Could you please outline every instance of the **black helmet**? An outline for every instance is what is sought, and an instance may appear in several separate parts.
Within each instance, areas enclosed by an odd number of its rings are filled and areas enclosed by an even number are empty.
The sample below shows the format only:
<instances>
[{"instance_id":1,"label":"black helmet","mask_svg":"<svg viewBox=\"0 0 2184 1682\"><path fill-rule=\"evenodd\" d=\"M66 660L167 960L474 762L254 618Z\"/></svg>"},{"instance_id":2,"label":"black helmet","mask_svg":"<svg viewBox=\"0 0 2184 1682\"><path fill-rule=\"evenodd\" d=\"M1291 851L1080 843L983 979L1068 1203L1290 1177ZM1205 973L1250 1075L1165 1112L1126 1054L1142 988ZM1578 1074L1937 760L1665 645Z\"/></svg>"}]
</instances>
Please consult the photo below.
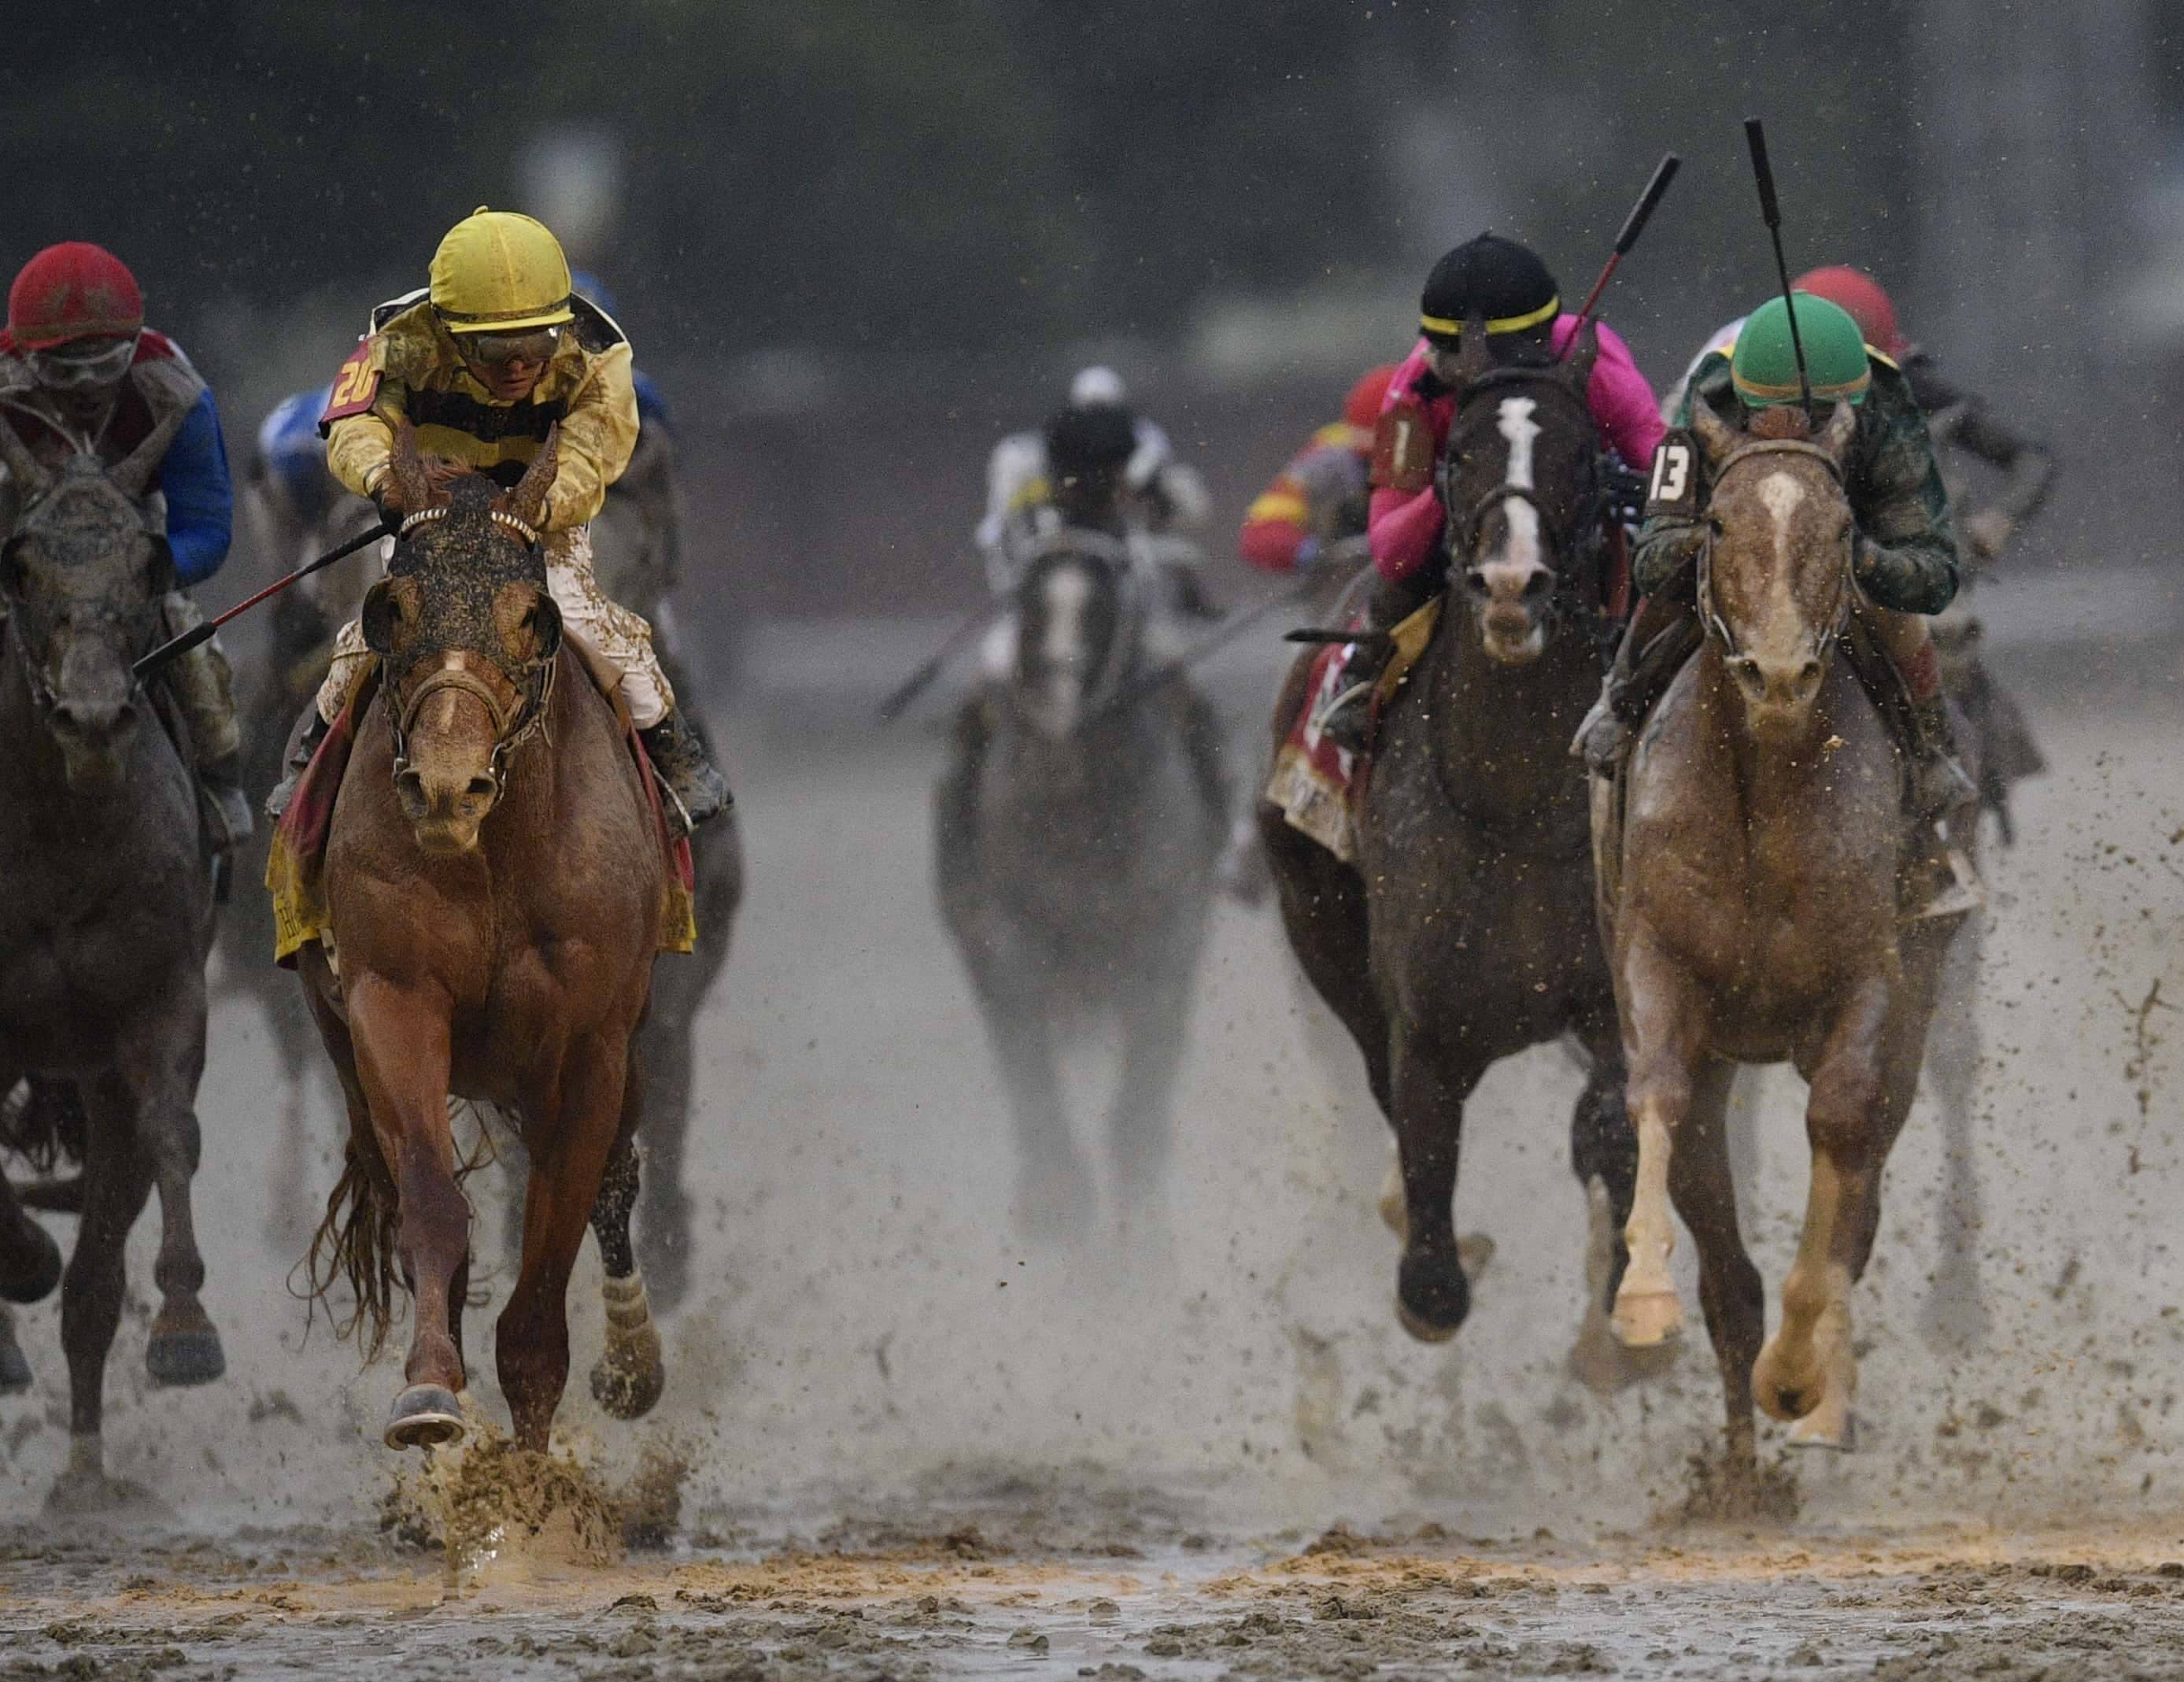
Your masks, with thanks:
<instances>
[{"instance_id":1,"label":"black helmet","mask_svg":"<svg viewBox=\"0 0 2184 1682\"><path fill-rule=\"evenodd\" d=\"M1542 260L1526 246L1487 231L1451 251L1436 263L1424 286L1421 300L1421 329L1429 341L1452 348L1459 343L1463 321L1474 312L1485 317L1489 335L1527 331L1552 323L1560 310L1559 287Z\"/></svg>"},{"instance_id":2,"label":"black helmet","mask_svg":"<svg viewBox=\"0 0 2184 1682\"><path fill-rule=\"evenodd\" d=\"M1050 475L1057 479L1106 471L1119 473L1137 449L1134 414L1120 404L1102 403L1064 406L1050 420L1044 432Z\"/></svg>"}]
</instances>

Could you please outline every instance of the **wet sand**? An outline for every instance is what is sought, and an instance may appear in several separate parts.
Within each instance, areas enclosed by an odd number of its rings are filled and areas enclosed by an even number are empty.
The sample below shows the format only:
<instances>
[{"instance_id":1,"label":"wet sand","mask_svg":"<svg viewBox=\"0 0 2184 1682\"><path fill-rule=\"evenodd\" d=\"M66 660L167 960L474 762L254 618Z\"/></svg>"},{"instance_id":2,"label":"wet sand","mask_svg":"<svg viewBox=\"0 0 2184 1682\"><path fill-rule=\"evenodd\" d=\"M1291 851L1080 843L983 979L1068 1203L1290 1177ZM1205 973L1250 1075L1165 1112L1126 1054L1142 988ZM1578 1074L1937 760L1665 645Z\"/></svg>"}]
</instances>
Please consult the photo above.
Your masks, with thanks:
<instances>
[{"instance_id":1,"label":"wet sand","mask_svg":"<svg viewBox=\"0 0 2184 1682\"><path fill-rule=\"evenodd\" d=\"M164 1513L108 1537L40 1513L67 1450L56 1305L18 1315L35 1389L0 1402L0 1674L300 1674L391 1660L402 1675L1100 1674L1554 1674L2161 1675L2183 1670L2184 1534L2184 1266L2173 1000L2184 1005L2184 747L2171 619L2077 643L2002 648L2057 771L2020 792L2020 846L1990 859L1995 911L1978 1014L1989 1051L1975 1113L1979 1305L1933 1301L1945 1169L1935 1111L1923 1100L1892 1160L1877 1258L1858 1294L1860 1451L1795 1461L1798 1516L1748 1533L1681 1523L1690 1462L1719 1427L1719 1390L1680 1245L1692 1335L1660 1377L1602 1395L1569 1372L1581 1278L1583 1199L1565 1163L1577 1072L1552 1048L1496 1069L1468 1118L1458 1225L1496 1239L1469 1323L1450 1345L1417 1345L1393 1323L1394 1245L1373 1210L1387 1148L1348 1046L1297 984L1269 910L1222 909L1209 946L1163 1207L1100 1211L1079 1240L1028 1243L1011 1226L1014 1151L979 1025L930 904L927 796L941 746L931 732L861 738L755 705L731 729L753 897L705 1023L691 1178L699 1211L693 1300L666 1323L670 1388L655 1417L632 1427L604 1419L582 1381L602 1339L596 1261L587 1248L571 1294L576 1369L557 1440L609 1490L627 1486L645 1450L685 1462L670 1551L602 1563L499 1559L449 1589L441 1560L379 1529L395 1467L377 1432L400 1375L305 1327L284 1282L332 1174L334 1108L316 1092L307 1150L284 1159L267 1026L245 997L216 1008L198 1207L229 1377L195 1392L151 1391L142 1373L153 1220L131 1240L132 1302L109 1366L108 1462ZM1796 1082L1765 1078L1752 1244L1773 1293L1787 1264L1805 1182ZM471 1319L474 1395L494 1418L490 1311ZM499 1255L499 1186L480 1176L482 1254Z\"/></svg>"}]
</instances>

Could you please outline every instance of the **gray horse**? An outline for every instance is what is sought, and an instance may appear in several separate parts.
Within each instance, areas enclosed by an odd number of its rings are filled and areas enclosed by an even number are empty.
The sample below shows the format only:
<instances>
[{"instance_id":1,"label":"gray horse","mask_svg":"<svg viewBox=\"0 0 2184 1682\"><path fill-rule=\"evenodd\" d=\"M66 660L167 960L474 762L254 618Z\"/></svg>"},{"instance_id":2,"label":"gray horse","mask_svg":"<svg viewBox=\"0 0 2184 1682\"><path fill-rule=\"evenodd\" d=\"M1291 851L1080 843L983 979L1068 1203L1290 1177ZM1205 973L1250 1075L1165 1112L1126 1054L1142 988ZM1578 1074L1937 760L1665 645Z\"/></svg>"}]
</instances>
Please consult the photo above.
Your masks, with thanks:
<instances>
[{"instance_id":1,"label":"gray horse","mask_svg":"<svg viewBox=\"0 0 2184 1682\"><path fill-rule=\"evenodd\" d=\"M1122 1072L1108 1113L1110 1148L1124 1199L1138 1204L1157 1183L1166 1161L1171 1096L1186 1039L1191 982L1203 942L1213 873L1228 827L1194 773L1190 732L1202 727L1203 704L1178 682L1134 695L1156 585L1117 538L1072 528L1061 532L1027 567L1017 593L1012 676L971 699L958 721L958 756L937 791L935 849L939 905L981 1004L1019 1132L1021 1217L1036 1233L1081 1229L1096 1202L1062 1097L1057 1057L1067 1039L1102 1019L1120 1028Z\"/></svg>"},{"instance_id":2,"label":"gray horse","mask_svg":"<svg viewBox=\"0 0 2184 1682\"><path fill-rule=\"evenodd\" d=\"M82 1098L81 1127L61 1126L58 1136L0 1139L35 1159L64 1150L81 1159L80 1234L64 1277L57 1245L26 1215L15 1189L0 1180L0 1299L30 1303L62 1285L62 1339L70 1369L71 1451L55 1501L94 1502L111 1496L101 1453L104 1368L124 1299L123 1245L155 1185L160 1199L163 1237L153 1274L164 1300L147 1345L147 1367L157 1384L209 1383L225 1371L220 1341L198 1298L205 1273L193 1232L189 1188L200 1154L194 1100L206 1053L205 967L213 927L211 861L177 720L151 716L153 699L132 680L130 661L159 638L173 563L163 541L148 533L140 504L173 429L163 428L110 472L85 456L50 474L3 423L0 446L20 515L0 558L0 592L8 608L0 660L0 852L11 876L0 903L0 1094L26 1076L72 1083ZM0 1381L29 1382L20 1352L0 1323Z\"/></svg>"}]
</instances>

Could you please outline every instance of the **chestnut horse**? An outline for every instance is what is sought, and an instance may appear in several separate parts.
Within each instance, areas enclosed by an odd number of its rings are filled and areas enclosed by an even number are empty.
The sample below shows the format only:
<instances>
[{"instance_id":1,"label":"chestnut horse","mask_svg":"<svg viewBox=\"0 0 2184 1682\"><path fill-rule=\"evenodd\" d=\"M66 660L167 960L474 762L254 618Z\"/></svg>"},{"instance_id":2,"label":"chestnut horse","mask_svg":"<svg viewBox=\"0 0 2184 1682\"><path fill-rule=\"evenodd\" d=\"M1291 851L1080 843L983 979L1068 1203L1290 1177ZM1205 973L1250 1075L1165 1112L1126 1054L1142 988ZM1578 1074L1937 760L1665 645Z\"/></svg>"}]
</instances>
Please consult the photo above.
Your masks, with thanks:
<instances>
[{"instance_id":1,"label":"chestnut horse","mask_svg":"<svg viewBox=\"0 0 2184 1682\"><path fill-rule=\"evenodd\" d=\"M1669 1267L1671 1199L1697 1245L1702 1305L1724 1384L1730 1470L1747 1483L1754 1467L1753 1401L1791 1426L1791 1445L1849 1448L1856 1376L1849 1291L1868 1262L1878 1224L1880 1172L1913 1100L1942 964L1962 918L1901 921L1898 880L1908 851L1898 750L1880 710L1837 649L1860 600L1851 571L1855 527L1843 476L1856 416L1840 402L1818 439L1750 437L1696 404L1693 421L1709 468L1711 537L1696 584L1708 641L1657 708L1626 769L1622 836L1604 855L1605 898L1639 1150L1637 1194L1626 1231L1630 1260L1613 1308L1618 1334L1633 1347L1658 1344L1680 1330L1682 1313ZM1810 1195L1797 1255L1784 1284L1782 1324L1763 1351L1763 1285L1740 1236L1723 1120L1735 1065L1786 1060L1809 1083Z\"/></svg>"},{"instance_id":2,"label":"chestnut horse","mask_svg":"<svg viewBox=\"0 0 2184 1682\"><path fill-rule=\"evenodd\" d=\"M332 950L308 944L300 956L307 999L346 1093L351 1127L345 1170L312 1249L312 1284L321 1294L345 1271L374 1349L386 1336L396 1279L408 1286L415 1312L404 1378L384 1434L389 1446L430 1445L462 1436L460 1317L468 1285L470 1209L460 1189L446 1103L450 1094L493 1103L517 1125L529 1159L520 1272L497 1328L498 1369L521 1445L543 1451L568 1373L566 1288L588 1221L594 1221L609 1277L609 1354L592 1381L603 1405L625 1418L646 1412L660 1390L660 1352L627 1243L639 1083L630 1046L644 1013L667 887L663 848L617 716L565 643L534 532L556 465L553 436L511 493L476 476L426 470L406 425L396 441L389 499L406 513L387 576L367 593L362 623L382 679L360 724L332 820L323 866Z\"/></svg>"},{"instance_id":3,"label":"chestnut horse","mask_svg":"<svg viewBox=\"0 0 2184 1682\"><path fill-rule=\"evenodd\" d=\"M1598 1228L1600 1256L1581 1360L1608 1383L1622 1378L1600 1323L1621 1263L1615 1238L1628 1211L1636 1159L1622 1100L1623 1073L1612 986L1597 933L1584 779L1572 770L1566 744L1602 678L1598 644L1585 633L1606 624L1585 553L1598 530L1600 437L1585 395L1598 348L1590 338L1562 367L1495 367L1486 355L1484 320L1467 325L1457 407L1446 452L1451 577L1435 636L1384 717L1359 822L1359 860L1352 866L1288 825L1279 808L1262 799L1256 812L1290 944L1309 979L1359 1044L1373 1093L1396 1133L1404 1205L1396 1308L1404 1328L1426 1341L1454 1337L1471 1305L1451 1213L1466 1102L1493 1062L1565 1036L1584 1052L1589 1076L1571 1120L1573 1165ZM1290 672L1273 720L1277 750L1297 716L1312 665L1307 655Z\"/></svg>"}]
</instances>

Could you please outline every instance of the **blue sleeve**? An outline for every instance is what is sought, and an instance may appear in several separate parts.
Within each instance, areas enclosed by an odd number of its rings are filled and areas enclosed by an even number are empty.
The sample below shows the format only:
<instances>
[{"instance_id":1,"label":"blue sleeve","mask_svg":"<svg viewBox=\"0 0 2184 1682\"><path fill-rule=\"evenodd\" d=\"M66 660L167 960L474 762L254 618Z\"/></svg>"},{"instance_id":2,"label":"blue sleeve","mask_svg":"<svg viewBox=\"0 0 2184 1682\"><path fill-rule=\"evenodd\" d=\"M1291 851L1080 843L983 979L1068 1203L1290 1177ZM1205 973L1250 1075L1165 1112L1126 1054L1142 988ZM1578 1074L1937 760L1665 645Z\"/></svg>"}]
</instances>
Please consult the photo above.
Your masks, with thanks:
<instances>
[{"instance_id":1,"label":"blue sleeve","mask_svg":"<svg viewBox=\"0 0 2184 1682\"><path fill-rule=\"evenodd\" d=\"M632 369L632 380L641 424L655 426L672 437L676 429L665 398L655 382L646 373Z\"/></svg>"},{"instance_id":2,"label":"blue sleeve","mask_svg":"<svg viewBox=\"0 0 2184 1682\"><path fill-rule=\"evenodd\" d=\"M231 478L214 398L209 388L199 396L175 437L160 467L159 485L166 500L168 537L181 585L192 587L210 578L222 565L231 543L233 503Z\"/></svg>"}]
</instances>

